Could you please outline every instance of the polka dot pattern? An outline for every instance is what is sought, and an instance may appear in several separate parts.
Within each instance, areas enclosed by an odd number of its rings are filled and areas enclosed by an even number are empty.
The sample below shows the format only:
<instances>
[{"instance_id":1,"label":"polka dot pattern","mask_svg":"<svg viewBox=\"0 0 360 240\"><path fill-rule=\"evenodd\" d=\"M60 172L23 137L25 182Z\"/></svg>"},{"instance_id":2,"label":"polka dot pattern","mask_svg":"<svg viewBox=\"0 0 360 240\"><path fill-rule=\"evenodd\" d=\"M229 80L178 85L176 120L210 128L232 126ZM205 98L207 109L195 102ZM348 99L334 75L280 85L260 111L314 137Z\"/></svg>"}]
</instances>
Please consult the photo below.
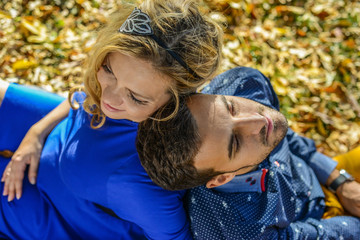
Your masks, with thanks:
<instances>
[{"instance_id":1,"label":"polka dot pattern","mask_svg":"<svg viewBox=\"0 0 360 240\"><path fill-rule=\"evenodd\" d=\"M224 193L202 186L189 190L186 199L186 204L191 221L191 229L195 239L213 240L270 239L360 239L360 219L353 217L336 217L325 220L321 219L324 211L324 195L314 171L309 165L309 160L316 150L313 144L305 145L302 141L294 140L293 136L301 139L290 130L283 140L259 166L258 169L267 168L268 172L265 181L266 192L242 192ZM203 92L210 94L219 94L240 96L254 100L278 110L279 103L268 79L259 72L250 68L236 68L218 76Z\"/></svg>"}]
</instances>

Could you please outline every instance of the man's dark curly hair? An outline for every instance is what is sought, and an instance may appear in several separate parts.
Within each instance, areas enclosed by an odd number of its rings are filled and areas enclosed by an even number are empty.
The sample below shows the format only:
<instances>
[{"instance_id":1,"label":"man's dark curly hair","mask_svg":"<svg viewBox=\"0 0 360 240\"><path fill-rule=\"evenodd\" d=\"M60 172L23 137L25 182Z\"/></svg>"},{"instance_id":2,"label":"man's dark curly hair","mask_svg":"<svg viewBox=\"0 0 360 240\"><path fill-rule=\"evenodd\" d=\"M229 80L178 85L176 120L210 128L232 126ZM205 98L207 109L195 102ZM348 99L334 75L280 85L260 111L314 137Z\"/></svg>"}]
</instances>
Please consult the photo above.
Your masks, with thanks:
<instances>
[{"instance_id":1,"label":"man's dark curly hair","mask_svg":"<svg viewBox=\"0 0 360 240\"><path fill-rule=\"evenodd\" d=\"M190 188L204 184L217 174L216 172L211 169L199 172L194 166L194 159L201 145L201 139L198 130L197 123L186 104L186 99L181 97L178 113L172 118L166 121L159 121L155 119L161 119L172 113L176 103L170 102L158 111L150 118L138 124L138 129L136 145L140 160L142 165L154 183L167 190L178 190Z\"/></svg>"}]
</instances>

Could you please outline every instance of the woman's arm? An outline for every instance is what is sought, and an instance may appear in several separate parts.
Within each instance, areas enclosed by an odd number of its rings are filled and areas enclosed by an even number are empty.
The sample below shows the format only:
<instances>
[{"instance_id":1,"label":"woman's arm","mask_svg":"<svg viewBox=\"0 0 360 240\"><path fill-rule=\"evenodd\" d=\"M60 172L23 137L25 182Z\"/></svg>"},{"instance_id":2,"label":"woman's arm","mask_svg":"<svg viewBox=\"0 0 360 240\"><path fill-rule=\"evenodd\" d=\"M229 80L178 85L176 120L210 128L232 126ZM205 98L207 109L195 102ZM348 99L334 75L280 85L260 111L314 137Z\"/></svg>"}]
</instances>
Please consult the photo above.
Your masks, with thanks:
<instances>
[{"instance_id":1,"label":"woman's arm","mask_svg":"<svg viewBox=\"0 0 360 240\"><path fill-rule=\"evenodd\" d=\"M68 100L64 100L63 102L48 114L45 117L35 124L33 126L30 130L34 129L34 132L38 134L38 136L45 140L45 139L57 124L61 122L62 120L68 116L70 108L70 104L69 104Z\"/></svg>"},{"instance_id":2,"label":"woman's arm","mask_svg":"<svg viewBox=\"0 0 360 240\"><path fill-rule=\"evenodd\" d=\"M65 99L63 102L38 122L32 126L26 134L17 150L15 152L4 171L1 181L4 182L4 188L3 195L8 197L8 201L12 201L16 195L17 200L22 196L22 183L27 165L29 165L28 177L31 184L35 184L36 182L37 173L41 152L46 138L56 125L64 119L68 115L70 108L70 103Z\"/></svg>"},{"instance_id":3,"label":"woman's arm","mask_svg":"<svg viewBox=\"0 0 360 240\"><path fill-rule=\"evenodd\" d=\"M6 92L9 85L10 84L0 79L0 107L1 105L1 104L4 98Z\"/></svg>"}]
</instances>

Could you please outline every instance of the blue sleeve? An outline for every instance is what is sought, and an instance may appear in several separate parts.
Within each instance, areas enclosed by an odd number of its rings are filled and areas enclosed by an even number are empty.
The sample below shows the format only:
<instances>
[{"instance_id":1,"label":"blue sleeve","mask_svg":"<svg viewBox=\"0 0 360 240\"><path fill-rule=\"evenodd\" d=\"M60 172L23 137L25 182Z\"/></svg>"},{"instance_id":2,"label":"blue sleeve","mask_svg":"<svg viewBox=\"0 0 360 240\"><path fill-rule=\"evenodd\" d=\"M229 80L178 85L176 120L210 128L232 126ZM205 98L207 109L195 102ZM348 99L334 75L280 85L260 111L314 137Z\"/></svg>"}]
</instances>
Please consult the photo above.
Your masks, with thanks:
<instances>
[{"instance_id":1,"label":"blue sleeve","mask_svg":"<svg viewBox=\"0 0 360 240\"><path fill-rule=\"evenodd\" d=\"M312 168L321 184L325 184L331 172L336 168L337 162L330 158L318 152L317 152L315 144L313 140L300 136L290 129L289 129L286 137L289 143L289 148L292 153L302 159Z\"/></svg>"},{"instance_id":2,"label":"blue sleeve","mask_svg":"<svg viewBox=\"0 0 360 240\"><path fill-rule=\"evenodd\" d=\"M274 226L276 225L267 226L257 222L248 223L245 218L244 221L236 221L237 218L231 214L227 214L226 218L230 220L226 222L218 221L221 219L222 212L216 212L211 207L201 214L192 214L192 230L194 239L203 240L221 240L236 239L251 240L255 239L259 240L276 239L290 239L294 240L313 239L331 239L335 240L342 239L357 239L360 235L360 219L355 217L343 216L335 217L328 219L323 219L317 220L313 218L309 218L304 221L296 221L286 226Z\"/></svg>"},{"instance_id":3,"label":"blue sleeve","mask_svg":"<svg viewBox=\"0 0 360 240\"><path fill-rule=\"evenodd\" d=\"M310 218L305 221L298 221L290 224L290 226L284 229L269 228L262 235L261 239L268 239L268 235L278 239L292 239L296 240L305 239L332 239L336 240L353 239L358 239L360 235L360 219L355 217L345 216L332 217L334 218L317 220L312 218Z\"/></svg>"},{"instance_id":4,"label":"blue sleeve","mask_svg":"<svg viewBox=\"0 0 360 240\"><path fill-rule=\"evenodd\" d=\"M47 92L36 87L20 85L12 83L9 86L0 108L0 143L3 149L16 150L21 141L31 126L43 118L47 114L65 100L64 98L55 94ZM8 136L11 136L11 141L9 141Z\"/></svg>"},{"instance_id":5,"label":"blue sleeve","mask_svg":"<svg viewBox=\"0 0 360 240\"><path fill-rule=\"evenodd\" d=\"M132 165L127 167L127 173L121 172L114 174L108 182L108 195L109 207L120 217L127 221L134 223L143 229L148 239L176 239L180 240L187 239L192 239L189 224L183 205L183 201L184 191L168 191L161 188L154 184L147 175L145 171L140 164L138 157L134 155L130 163Z\"/></svg>"}]
</instances>

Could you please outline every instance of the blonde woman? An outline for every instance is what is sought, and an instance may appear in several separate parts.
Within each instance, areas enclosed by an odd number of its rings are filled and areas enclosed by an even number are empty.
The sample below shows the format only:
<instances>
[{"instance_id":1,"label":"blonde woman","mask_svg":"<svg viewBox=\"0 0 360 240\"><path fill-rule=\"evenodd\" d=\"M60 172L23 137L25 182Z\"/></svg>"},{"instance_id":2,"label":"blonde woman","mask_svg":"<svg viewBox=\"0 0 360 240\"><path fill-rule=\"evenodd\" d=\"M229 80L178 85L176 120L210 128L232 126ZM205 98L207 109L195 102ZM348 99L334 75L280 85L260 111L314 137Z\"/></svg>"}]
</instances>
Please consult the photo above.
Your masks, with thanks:
<instances>
[{"instance_id":1,"label":"blonde woman","mask_svg":"<svg viewBox=\"0 0 360 240\"><path fill-rule=\"evenodd\" d=\"M14 239L186 239L191 237L182 203L183 191L166 191L153 184L140 164L135 146L137 123L145 119L169 101L175 101L175 106L171 114L158 121L165 121L176 114L181 96L195 92L199 86L213 77L219 67L222 38L221 29L207 17L200 14L195 0L144 0L139 6L124 6L99 33L99 37L85 66L84 85L80 91L72 91L69 100L64 101L58 96L18 85L1 82L0 87L0 168L3 172L1 188L3 195L0 204L0 238Z\"/></svg>"}]
</instances>

